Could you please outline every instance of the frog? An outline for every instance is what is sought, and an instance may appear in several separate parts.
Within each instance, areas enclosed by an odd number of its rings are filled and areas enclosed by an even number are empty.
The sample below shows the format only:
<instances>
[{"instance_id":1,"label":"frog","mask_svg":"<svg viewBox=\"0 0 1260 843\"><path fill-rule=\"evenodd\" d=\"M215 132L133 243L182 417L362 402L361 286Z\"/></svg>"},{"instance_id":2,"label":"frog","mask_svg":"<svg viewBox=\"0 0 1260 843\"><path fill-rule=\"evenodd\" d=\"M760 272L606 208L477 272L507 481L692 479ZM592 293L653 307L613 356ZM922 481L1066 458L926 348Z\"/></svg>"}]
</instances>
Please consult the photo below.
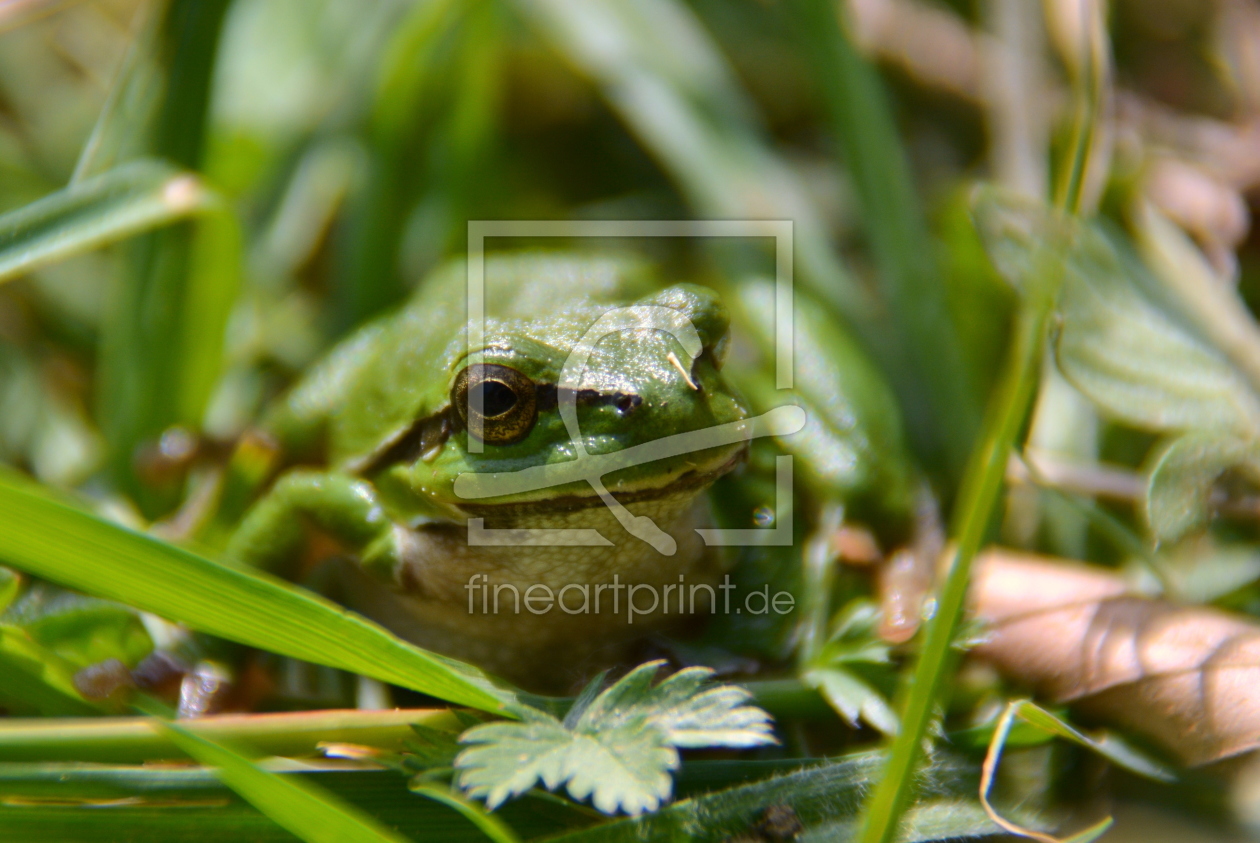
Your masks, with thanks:
<instances>
[{"instance_id":1,"label":"frog","mask_svg":"<svg viewBox=\"0 0 1260 843\"><path fill-rule=\"evenodd\" d=\"M581 460L607 460L682 435L746 424L749 407L721 374L730 338L730 315L715 290L687 282L662 287L646 264L627 257L528 252L485 256L482 330L470 332L467 261L455 261L429 275L402 309L360 327L311 368L265 415L261 426L293 463L246 513L224 551L227 564L260 568L299 582L315 574L331 596L421 647L469 662L532 691L557 692L623 657L633 643L704 611L730 561L696 531L714 523L707 489L746 460L747 433L700 443L708 446L603 468L595 478L573 474ZM470 495L468 479L488 481L487 490Z\"/></svg>"}]
</instances>

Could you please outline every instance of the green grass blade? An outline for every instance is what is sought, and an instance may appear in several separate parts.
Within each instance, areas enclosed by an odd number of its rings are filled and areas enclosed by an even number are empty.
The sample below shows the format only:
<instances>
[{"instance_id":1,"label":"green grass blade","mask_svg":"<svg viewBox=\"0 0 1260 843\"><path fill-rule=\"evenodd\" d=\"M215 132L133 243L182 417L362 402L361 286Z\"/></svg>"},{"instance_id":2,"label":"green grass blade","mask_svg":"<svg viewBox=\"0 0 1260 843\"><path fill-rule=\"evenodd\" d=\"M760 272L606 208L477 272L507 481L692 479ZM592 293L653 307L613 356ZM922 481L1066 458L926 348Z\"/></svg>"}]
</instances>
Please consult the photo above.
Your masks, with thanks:
<instances>
[{"instance_id":1,"label":"green grass blade","mask_svg":"<svg viewBox=\"0 0 1260 843\"><path fill-rule=\"evenodd\" d=\"M415 155L415 148L434 145L444 109L449 107L445 93L453 85L463 85L462 76L450 81L446 76L461 52L477 47L460 38L458 30L478 4L439 0L412 5L384 46L377 68L378 80L369 125L369 151L366 183L352 197L347 216L347 251L336 281L336 328L344 331L401 299L407 288L400 273L400 250L417 183L423 184L432 177L424 171L426 160ZM486 43L487 54L498 48Z\"/></svg>"},{"instance_id":2,"label":"green grass blade","mask_svg":"<svg viewBox=\"0 0 1260 843\"><path fill-rule=\"evenodd\" d=\"M174 723L153 719L151 723L154 729L164 734L183 751L203 765L215 767L221 780L275 822L309 843L402 843L407 839L392 832L359 810L345 803L331 793L311 783L265 771L230 749L202 737Z\"/></svg>"},{"instance_id":3,"label":"green grass blade","mask_svg":"<svg viewBox=\"0 0 1260 843\"><path fill-rule=\"evenodd\" d=\"M663 807L660 811L638 817L621 819L550 839L554 843L630 843L646 840L681 840L762 839L752 830L770 806L790 808L805 829L800 839L849 840L853 838L863 793L880 778L883 753L858 753L823 764L807 763L806 767L781 775L770 775L751 783L719 789ZM933 766L923 770L921 800L914 808L904 829L903 842L984 837L997 831L976 800L978 782L973 769L942 752ZM1019 817L1035 823L1035 819L1015 810Z\"/></svg>"},{"instance_id":4,"label":"green grass blade","mask_svg":"<svg viewBox=\"0 0 1260 843\"><path fill-rule=\"evenodd\" d=\"M802 45L812 68L864 213L860 215L879 273L881 287L900 336L900 344L914 374L896 385L920 449L942 453L953 477L960 476L980 421L980 409L964 363L955 325L951 322L940 269L933 257L933 241L917 197L910 169L881 80L873 67L859 55L840 25L837 4L828 0L792 0Z\"/></svg>"},{"instance_id":5,"label":"green grass blade","mask_svg":"<svg viewBox=\"0 0 1260 843\"><path fill-rule=\"evenodd\" d=\"M33 841L60 841L151 843L222 843L226 841L293 843L294 837L235 794L208 768L189 765L126 765L47 763L0 763L0 843L29 843ZM302 763L303 772L293 772L293 762L259 762L285 779L314 783L409 838L434 843L484 843L485 835L448 807L408 792L406 778L391 770L346 770L343 764ZM585 811L552 797L527 796L495 813L526 839L536 839L589 825L596 820ZM134 718L144 730L154 733L147 718ZM193 721L180 721L181 728L195 729Z\"/></svg>"},{"instance_id":6,"label":"green grass blade","mask_svg":"<svg viewBox=\"0 0 1260 843\"><path fill-rule=\"evenodd\" d=\"M793 247L798 276L875 346L881 346L879 328L872 323L875 311L871 295L843 268L828 238L825 225L801 179L763 136L757 123L755 106L748 101L720 49L687 6L672 0L518 0L524 12L562 55L600 87L604 96L642 144L658 161L699 215L717 218L790 219L794 224Z\"/></svg>"},{"instance_id":7,"label":"green grass blade","mask_svg":"<svg viewBox=\"0 0 1260 843\"><path fill-rule=\"evenodd\" d=\"M410 727L413 722L444 730L458 730L459 723L447 709L414 709L385 711L323 710L309 712L213 715L189 720L184 727L208 739L245 743L262 753L284 756L316 755L318 744L325 742L368 745L397 751L403 749L403 740L414 734ZM144 717L86 717L79 719L59 717L48 719L29 718L0 720L0 761L67 761L129 763L174 757L175 747L163 736L152 731ZM84 703L78 702L80 715L93 710Z\"/></svg>"},{"instance_id":8,"label":"green grass blade","mask_svg":"<svg viewBox=\"0 0 1260 843\"><path fill-rule=\"evenodd\" d=\"M138 160L54 193L28 205L0 216L0 281L6 281L51 263L162 225L169 224L205 209L210 196L193 177L165 163L154 160Z\"/></svg>"},{"instance_id":9,"label":"green grass blade","mask_svg":"<svg viewBox=\"0 0 1260 843\"><path fill-rule=\"evenodd\" d=\"M494 684L479 670L410 645L375 624L315 595L259 573L235 570L29 492L0 478L0 558L14 567L86 593L116 600L179 622L200 631L281 654L366 675L454 702L495 711L513 695Z\"/></svg>"},{"instance_id":10,"label":"green grass blade","mask_svg":"<svg viewBox=\"0 0 1260 843\"><path fill-rule=\"evenodd\" d=\"M202 361L217 357L226 323L227 306L235 296L237 255L223 258L230 274L224 277L210 276L197 265L192 226L179 226L140 237L130 245L126 270L119 283L102 332L98 404L114 481L152 518L172 507L176 490L147 488L136 478L132 463L138 447L177 423L198 426L219 368L207 368ZM172 0L165 6L155 46L156 62L164 79L164 87L150 127L148 152L194 171L202 168L212 79L220 31L230 0ZM211 309L203 313L193 309L205 303L207 286L220 286L224 292L210 298ZM189 347L208 338L208 347ZM223 269L216 260L209 269Z\"/></svg>"},{"instance_id":11,"label":"green grass blade","mask_svg":"<svg viewBox=\"0 0 1260 843\"><path fill-rule=\"evenodd\" d=\"M867 801L860 839L863 843L885 843L893 839L903 812L910 801L914 785L914 774L946 675L955 660L952 645L967 591L972 561L986 537L1004 480L1006 467L1035 392L1054 299L1063 275L1062 263L1050 243L1045 245L1036 264L1037 272L1016 323L1014 336L999 384L989 406L982 437L968 465L956 505L951 532L957 543L935 614L928 623L925 640L903 697L902 730L894 740L885 774Z\"/></svg>"},{"instance_id":12,"label":"green grass blade","mask_svg":"<svg viewBox=\"0 0 1260 843\"><path fill-rule=\"evenodd\" d=\"M441 785L424 783L411 786L412 792L424 796L454 809L471 822L491 840L495 843L518 843L519 838L506 823L502 822L498 817L487 812L482 806L455 793Z\"/></svg>"},{"instance_id":13,"label":"green grass blade","mask_svg":"<svg viewBox=\"0 0 1260 843\"><path fill-rule=\"evenodd\" d=\"M201 426L202 419L224 367L224 350L227 324L241 286L243 259L243 237L236 216L224 206L215 212L201 216L192 234L191 250L183 311L179 316L179 373L171 385L175 392L175 421L195 428Z\"/></svg>"}]
</instances>

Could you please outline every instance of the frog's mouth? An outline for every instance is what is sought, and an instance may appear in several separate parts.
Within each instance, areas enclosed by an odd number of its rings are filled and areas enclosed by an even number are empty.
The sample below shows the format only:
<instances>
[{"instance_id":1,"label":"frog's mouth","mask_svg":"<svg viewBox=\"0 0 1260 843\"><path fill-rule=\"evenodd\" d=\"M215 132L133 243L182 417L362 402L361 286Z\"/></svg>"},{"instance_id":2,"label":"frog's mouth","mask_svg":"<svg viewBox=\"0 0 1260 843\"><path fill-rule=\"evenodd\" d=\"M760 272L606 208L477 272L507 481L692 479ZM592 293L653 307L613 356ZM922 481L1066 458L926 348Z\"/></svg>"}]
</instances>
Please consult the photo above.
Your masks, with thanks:
<instances>
[{"instance_id":1,"label":"frog's mouth","mask_svg":"<svg viewBox=\"0 0 1260 843\"><path fill-rule=\"evenodd\" d=\"M698 495L720 477L730 472L746 461L749 450L746 442L722 459L706 466L697 466L670 478L664 483L653 485L643 485L610 489L610 494L618 503L625 504L688 495ZM537 499L495 503L460 501L456 507L470 516L499 515L525 515L544 512L570 511L606 505L604 500L588 486L589 494L569 494L541 497L548 490L539 490Z\"/></svg>"}]
</instances>

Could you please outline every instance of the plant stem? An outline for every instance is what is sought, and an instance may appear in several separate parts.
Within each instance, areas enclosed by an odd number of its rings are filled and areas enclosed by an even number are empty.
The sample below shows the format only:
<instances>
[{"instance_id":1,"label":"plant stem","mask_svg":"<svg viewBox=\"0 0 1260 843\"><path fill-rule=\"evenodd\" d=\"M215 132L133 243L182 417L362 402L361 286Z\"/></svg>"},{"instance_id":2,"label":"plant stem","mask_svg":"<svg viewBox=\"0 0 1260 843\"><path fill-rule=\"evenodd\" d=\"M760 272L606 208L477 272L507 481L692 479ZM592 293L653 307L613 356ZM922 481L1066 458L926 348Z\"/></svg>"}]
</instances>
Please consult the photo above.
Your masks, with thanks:
<instances>
[{"instance_id":1,"label":"plant stem","mask_svg":"<svg viewBox=\"0 0 1260 843\"><path fill-rule=\"evenodd\" d=\"M1016 319L1014 334L998 387L987 409L981 441L968 463L950 531L957 543L937 609L929 623L918 663L904 692L902 731L895 737L884 775L866 803L859 839L863 843L886 843L893 838L913 790L913 776L947 668L952 664L951 645L969 584L971 565L987 532L1002 486L1006 467L1036 391L1048 327L1064 274L1063 253L1069 245L1064 234L1049 236L1034 256L1026 295ZM1084 178L1103 101L1105 53L1101 14L1094 6L1086 4L1089 39L1074 86L1080 114L1073 136L1066 179L1056 204L1060 211L1076 215L1081 209Z\"/></svg>"},{"instance_id":2,"label":"plant stem","mask_svg":"<svg viewBox=\"0 0 1260 843\"><path fill-rule=\"evenodd\" d=\"M920 657L906 690L902 727L894 741L887 767L867 804L859 841L863 843L884 843L891 840L913 789L913 776L944 675L951 662L951 643L967 592L972 562L984 539L1000 492L1008 459L1035 392L1044 342L1058 279L1052 275L1057 268L1051 265L1039 285L1043 293L1025 304L1017 319L1012 346L996 393L987 411L983 436L968 465L956 509L952 532L957 538L956 551L935 613L929 624Z\"/></svg>"}]
</instances>

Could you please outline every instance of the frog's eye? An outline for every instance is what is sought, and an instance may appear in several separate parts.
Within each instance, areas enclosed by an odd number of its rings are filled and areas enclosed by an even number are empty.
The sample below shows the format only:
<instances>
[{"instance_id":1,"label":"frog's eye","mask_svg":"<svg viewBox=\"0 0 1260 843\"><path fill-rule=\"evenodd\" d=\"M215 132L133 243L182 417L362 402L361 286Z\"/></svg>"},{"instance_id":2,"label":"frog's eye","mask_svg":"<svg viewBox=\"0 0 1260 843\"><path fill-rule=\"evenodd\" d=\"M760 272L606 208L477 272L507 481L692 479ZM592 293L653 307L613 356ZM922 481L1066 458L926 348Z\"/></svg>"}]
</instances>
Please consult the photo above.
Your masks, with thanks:
<instances>
[{"instance_id":1,"label":"frog's eye","mask_svg":"<svg viewBox=\"0 0 1260 843\"><path fill-rule=\"evenodd\" d=\"M455 378L451 392L451 401L470 433L488 444L507 445L520 441L528 435L537 418L536 388L532 380L515 369L497 364L476 364L463 369Z\"/></svg>"}]
</instances>

